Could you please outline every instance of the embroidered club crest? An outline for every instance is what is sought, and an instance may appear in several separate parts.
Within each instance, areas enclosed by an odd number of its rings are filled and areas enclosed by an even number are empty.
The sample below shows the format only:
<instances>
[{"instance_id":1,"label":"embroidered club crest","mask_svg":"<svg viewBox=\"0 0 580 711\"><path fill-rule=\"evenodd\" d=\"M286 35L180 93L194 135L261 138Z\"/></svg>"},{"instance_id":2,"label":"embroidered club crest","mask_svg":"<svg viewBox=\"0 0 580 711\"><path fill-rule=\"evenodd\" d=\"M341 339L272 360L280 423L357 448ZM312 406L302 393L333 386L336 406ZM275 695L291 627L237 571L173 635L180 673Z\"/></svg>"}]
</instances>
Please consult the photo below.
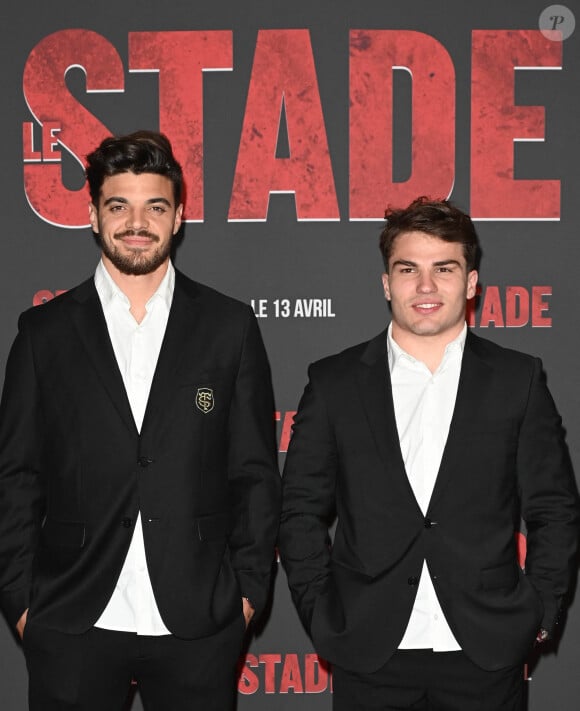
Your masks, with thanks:
<instances>
[{"instance_id":1,"label":"embroidered club crest","mask_svg":"<svg viewBox=\"0 0 580 711\"><path fill-rule=\"evenodd\" d=\"M213 410L214 406L214 398L213 389L206 387L201 387L197 389L195 402L196 406L202 413L206 414Z\"/></svg>"}]
</instances>

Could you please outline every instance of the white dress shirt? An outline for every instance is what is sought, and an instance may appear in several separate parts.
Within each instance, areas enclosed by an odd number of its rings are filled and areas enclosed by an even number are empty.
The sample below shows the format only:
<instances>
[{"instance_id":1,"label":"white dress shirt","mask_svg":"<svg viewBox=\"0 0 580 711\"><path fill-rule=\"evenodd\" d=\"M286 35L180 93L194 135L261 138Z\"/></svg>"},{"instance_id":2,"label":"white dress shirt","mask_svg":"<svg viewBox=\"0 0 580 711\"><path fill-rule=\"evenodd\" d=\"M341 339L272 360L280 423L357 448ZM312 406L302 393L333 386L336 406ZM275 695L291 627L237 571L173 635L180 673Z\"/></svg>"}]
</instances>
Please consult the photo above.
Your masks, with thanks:
<instances>
[{"instance_id":1,"label":"white dress shirt","mask_svg":"<svg viewBox=\"0 0 580 711\"><path fill-rule=\"evenodd\" d=\"M171 262L158 289L146 304L146 314L141 323L137 323L130 311L130 301L115 283L101 260L98 265L95 274L95 285L102 305L109 334L137 429L140 432L174 293L175 272ZM156 636L170 634L161 617L155 599L150 580L146 562L141 515L139 511L129 549L114 591L105 609L95 624L96 627Z\"/></svg>"},{"instance_id":2,"label":"white dress shirt","mask_svg":"<svg viewBox=\"0 0 580 711\"><path fill-rule=\"evenodd\" d=\"M415 359L400 348L392 338L392 323L388 330L388 363L391 376L395 415L402 455L410 485L421 510L426 515L441 462L455 405L467 328L466 324L460 335L447 345L441 363L433 374L424 363ZM455 651L461 648L448 625L441 608L425 561L424 561L414 606L399 649L432 649L436 651Z\"/></svg>"}]
</instances>

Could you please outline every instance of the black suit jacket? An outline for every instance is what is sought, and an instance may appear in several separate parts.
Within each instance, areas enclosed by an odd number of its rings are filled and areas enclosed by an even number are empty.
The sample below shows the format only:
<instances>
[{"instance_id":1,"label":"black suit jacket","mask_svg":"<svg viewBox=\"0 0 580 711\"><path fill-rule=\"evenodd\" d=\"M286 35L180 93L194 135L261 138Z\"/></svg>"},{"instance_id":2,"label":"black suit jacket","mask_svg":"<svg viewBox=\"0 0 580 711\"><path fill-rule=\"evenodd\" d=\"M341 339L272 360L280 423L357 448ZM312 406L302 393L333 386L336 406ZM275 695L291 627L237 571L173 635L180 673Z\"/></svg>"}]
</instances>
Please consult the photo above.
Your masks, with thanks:
<instances>
[{"instance_id":1,"label":"black suit jacket","mask_svg":"<svg viewBox=\"0 0 580 711\"><path fill-rule=\"evenodd\" d=\"M403 463L396 426L386 351L386 331L371 341L314 364L296 418L283 476L283 507L279 546L296 606L321 656L355 672L378 669L400 644L410 616L424 559L428 561L436 592L449 625L465 653L479 666L492 670L523 661L541 624L552 631L560 612L570 580L578 534L579 509L576 488L558 414L544 381L540 360L498 346L469 333L466 341L454 414L427 516L423 515L413 495ZM526 521L528 550L525 576L518 565L514 531L519 530L520 516ZM336 512L337 524L333 544L328 537L328 524Z\"/></svg>"},{"instance_id":2,"label":"black suit jacket","mask_svg":"<svg viewBox=\"0 0 580 711\"><path fill-rule=\"evenodd\" d=\"M277 469L270 371L252 309L176 273L174 297L140 435L134 422L93 279L46 304L27 311L20 317L18 334L9 357L0 412L0 603L9 621L15 623L27 606L37 623L75 634L92 626L108 602L125 559L137 516L141 510L148 567L156 602L167 628L178 637L191 638L212 634L241 614L241 595L248 597L259 613L267 595L278 523L280 478ZM199 398L200 389L208 395L204 405Z\"/></svg>"}]
</instances>

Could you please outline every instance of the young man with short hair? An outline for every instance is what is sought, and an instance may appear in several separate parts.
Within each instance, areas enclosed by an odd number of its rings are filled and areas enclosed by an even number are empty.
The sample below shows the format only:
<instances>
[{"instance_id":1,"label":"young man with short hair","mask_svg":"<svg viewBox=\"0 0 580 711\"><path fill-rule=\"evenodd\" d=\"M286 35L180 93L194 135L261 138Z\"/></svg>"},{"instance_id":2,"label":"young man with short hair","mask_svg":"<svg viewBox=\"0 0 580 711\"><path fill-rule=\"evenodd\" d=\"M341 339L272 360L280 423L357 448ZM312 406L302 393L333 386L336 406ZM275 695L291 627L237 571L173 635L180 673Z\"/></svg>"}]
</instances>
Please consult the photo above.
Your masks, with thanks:
<instances>
[{"instance_id":1,"label":"young man with short hair","mask_svg":"<svg viewBox=\"0 0 580 711\"><path fill-rule=\"evenodd\" d=\"M0 414L0 606L21 634L29 673L29 702L31 711L112 711L123 708L132 680L136 680L146 710L234 709L236 666L247 624L264 606L268 592L278 522L280 481L277 469L270 370L252 309L182 275L170 261L172 242L182 223L182 171L165 136L148 130L106 139L88 157L89 217L103 252L94 277L43 306L24 312L8 362Z\"/></svg>"},{"instance_id":2,"label":"young man with short hair","mask_svg":"<svg viewBox=\"0 0 580 711\"><path fill-rule=\"evenodd\" d=\"M405 209L389 210L380 243L385 265L383 289L392 309L390 327L371 340L314 364L297 413L283 476L283 503L279 545L295 604L319 654L334 664L334 711L520 711L522 698L524 661L535 641L553 635L565 602L578 540L579 508L576 486L559 417L546 385L539 359L493 344L468 331L465 320L466 301L476 295L478 238L470 218L448 202L419 198ZM515 535L522 517L528 526L525 573L519 568ZM337 520L333 543L327 530L335 515Z\"/></svg>"}]
</instances>

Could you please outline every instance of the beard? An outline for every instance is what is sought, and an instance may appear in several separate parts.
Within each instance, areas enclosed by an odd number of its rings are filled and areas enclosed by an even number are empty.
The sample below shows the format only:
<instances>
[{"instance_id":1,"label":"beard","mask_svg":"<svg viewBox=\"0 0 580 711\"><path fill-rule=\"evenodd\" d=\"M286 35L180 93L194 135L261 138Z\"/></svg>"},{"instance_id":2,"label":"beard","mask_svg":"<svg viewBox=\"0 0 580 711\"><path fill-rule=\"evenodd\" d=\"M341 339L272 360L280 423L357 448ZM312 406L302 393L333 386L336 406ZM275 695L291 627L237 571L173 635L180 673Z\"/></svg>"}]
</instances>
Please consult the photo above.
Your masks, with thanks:
<instances>
[{"instance_id":1,"label":"beard","mask_svg":"<svg viewBox=\"0 0 580 711\"><path fill-rule=\"evenodd\" d=\"M99 236L99 243L103 253L121 273L136 276L150 274L162 265L170 256L172 240L168 240L164 245L152 251L148 251L138 248L126 248L122 254L115 244L109 244ZM145 230L128 230L114 235L114 240L119 240L127 236L140 236L149 238L153 243L160 243L158 236Z\"/></svg>"}]
</instances>

